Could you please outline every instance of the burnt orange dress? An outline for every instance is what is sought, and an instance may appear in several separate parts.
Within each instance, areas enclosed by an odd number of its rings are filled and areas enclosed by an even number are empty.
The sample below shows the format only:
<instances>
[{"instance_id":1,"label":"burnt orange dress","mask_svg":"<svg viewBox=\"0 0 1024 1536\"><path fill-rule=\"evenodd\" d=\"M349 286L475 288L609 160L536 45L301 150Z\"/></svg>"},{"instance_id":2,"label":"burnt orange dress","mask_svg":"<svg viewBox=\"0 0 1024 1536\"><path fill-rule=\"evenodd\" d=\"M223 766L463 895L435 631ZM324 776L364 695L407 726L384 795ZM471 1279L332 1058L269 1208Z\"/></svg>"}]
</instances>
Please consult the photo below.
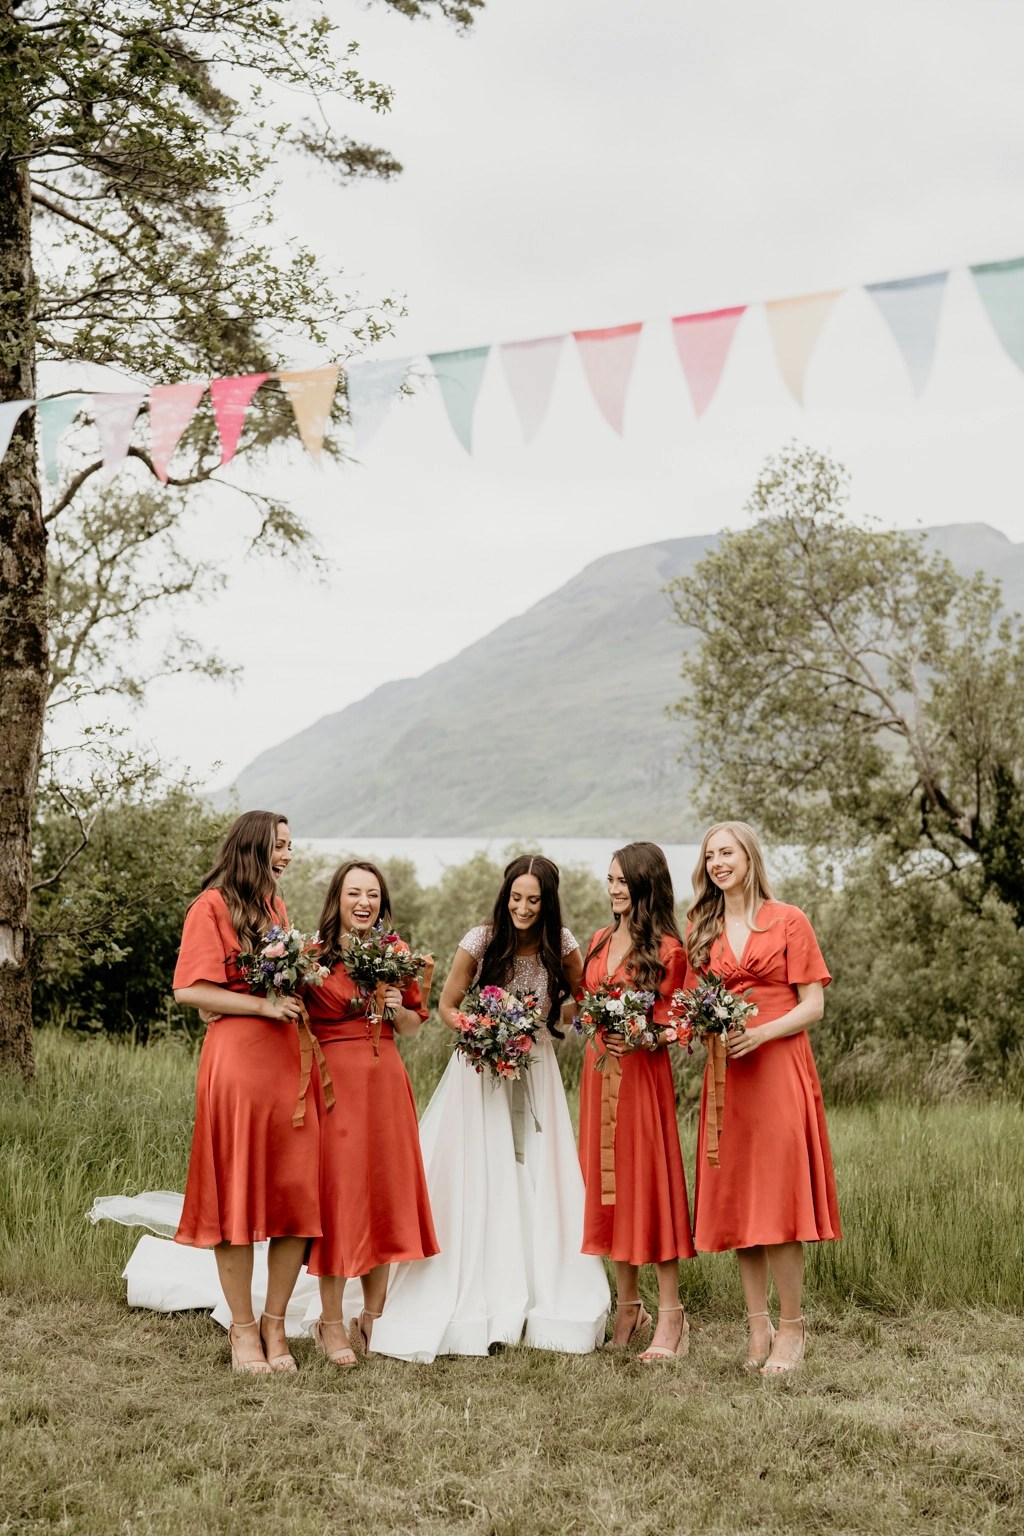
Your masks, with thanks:
<instances>
[{"instance_id":1,"label":"burnt orange dress","mask_svg":"<svg viewBox=\"0 0 1024 1536\"><path fill-rule=\"evenodd\" d=\"M804 1032L770 1042L749 1055L728 1060L725 1078L725 1106L718 1151L720 1167L709 1167L706 1156L706 1072L698 1137L694 1229L697 1248L707 1253L782 1242L832 1239L841 1237L833 1167L821 1092L808 1034ZM798 907L772 901L762 905L756 920L763 932L751 932L741 957L736 957L724 936L714 941L707 969L723 978L732 993L747 992L759 1011L746 1025L752 1031L788 1013L799 1001L796 985L817 982L827 985L831 979L808 918ZM688 965L685 986L697 986L698 978Z\"/></svg>"},{"instance_id":2,"label":"burnt orange dress","mask_svg":"<svg viewBox=\"0 0 1024 1536\"><path fill-rule=\"evenodd\" d=\"M320 1126L319 1100L312 1087L307 1091L304 1124L292 1127L300 1076L300 1044L296 1024L254 1016L223 1015L209 1024L202 1047L196 1087L196 1117L182 1215L175 1241L204 1248L224 1242L242 1245L278 1236L317 1236L320 1232L318 1177ZM176 990L205 981L244 994L249 989L233 962L241 948L219 888L202 892L187 913L173 983ZM280 903L274 917L288 922Z\"/></svg>"},{"instance_id":3,"label":"burnt orange dress","mask_svg":"<svg viewBox=\"0 0 1024 1536\"><path fill-rule=\"evenodd\" d=\"M368 1000L339 963L322 986L304 993L312 1029L324 1052L337 1095L335 1107L323 1118L320 1181L323 1234L312 1246L307 1267L312 1275L359 1277L379 1265L426 1258L438 1252L420 1149L416 1105L409 1077L395 1043L393 1025L382 1024L375 1057L366 1014ZM404 1006L427 1018L416 981L403 991Z\"/></svg>"},{"instance_id":4,"label":"burnt orange dress","mask_svg":"<svg viewBox=\"0 0 1024 1536\"><path fill-rule=\"evenodd\" d=\"M614 1203L603 1203L601 1168L602 1105L602 1073L596 1069L597 1056L592 1046L587 1044L581 1076L580 1121L580 1157L585 1185L584 1237L581 1251L636 1265L695 1256L679 1137L672 1072L666 1048L636 1051L622 1057L614 1140ZM660 959L665 971L653 1012L654 1021L666 1024L673 992L683 984L686 954L678 940L666 935L660 946ZM606 947L586 964L582 987L593 991L608 979L625 986L632 984L621 966L609 978ZM587 953L610 931L606 929L594 935Z\"/></svg>"}]
</instances>

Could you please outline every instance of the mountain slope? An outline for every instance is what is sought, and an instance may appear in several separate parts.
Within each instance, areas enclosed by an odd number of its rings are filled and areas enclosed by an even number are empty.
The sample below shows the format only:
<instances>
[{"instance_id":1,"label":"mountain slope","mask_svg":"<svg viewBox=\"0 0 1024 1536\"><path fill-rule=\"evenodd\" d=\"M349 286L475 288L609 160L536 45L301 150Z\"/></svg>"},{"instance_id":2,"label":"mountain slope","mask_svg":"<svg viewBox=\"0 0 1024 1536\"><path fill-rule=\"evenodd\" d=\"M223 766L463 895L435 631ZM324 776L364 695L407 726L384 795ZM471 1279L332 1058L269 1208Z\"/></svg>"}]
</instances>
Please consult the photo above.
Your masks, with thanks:
<instances>
[{"instance_id":1,"label":"mountain slope","mask_svg":"<svg viewBox=\"0 0 1024 1536\"><path fill-rule=\"evenodd\" d=\"M646 545L598 559L553 594L421 677L392 682L260 755L236 780L244 805L283 805L302 836L410 835L569 836L649 837L669 841L688 841L697 829L688 802L686 775L677 762L685 726L665 717L665 706L679 695L679 661L694 635L672 621L664 587L673 577L688 572L714 542L713 534ZM1003 580L1008 607L1024 607L1024 545L1016 545L984 524L928 530L929 540L965 572L982 567Z\"/></svg>"}]
</instances>

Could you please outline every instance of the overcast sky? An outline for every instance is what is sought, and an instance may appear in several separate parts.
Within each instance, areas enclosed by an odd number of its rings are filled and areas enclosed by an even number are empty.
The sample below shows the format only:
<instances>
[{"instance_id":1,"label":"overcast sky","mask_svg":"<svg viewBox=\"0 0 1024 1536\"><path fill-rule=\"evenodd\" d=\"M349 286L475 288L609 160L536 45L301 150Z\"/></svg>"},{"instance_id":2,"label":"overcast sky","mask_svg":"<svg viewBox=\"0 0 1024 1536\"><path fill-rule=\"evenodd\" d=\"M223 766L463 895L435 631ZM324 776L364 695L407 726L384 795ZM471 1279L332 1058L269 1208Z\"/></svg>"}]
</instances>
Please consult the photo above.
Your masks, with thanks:
<instances>
[{"instance_id":1,"label":"overcast sky","mask_svg":"<svg viewBox=\"0 0 1024 1536\"><path fill-rule=\"evenodd\" d=\"M246 519L204 508L197 523L230 582L217 604L183 617L194 632L246 668L240 687L172 680L153 689L134 729L209 784L224 783L259 751L393 678L422 673L571 578L588 560L619 548L743 523L742 508L763 458L793 435L830 449L853 471L855 507L893 525L982 520L1024 539L1024 378L1000 349L969 278L956 269L947 289L933 378L915 401L900 354L872 302L847 293L830 314L808 373L803 411L779 379L762 310L745 315L713 406L696 422L666 322L675 315L1024 255L1024 8L997 0L860 0L860 4L718 0L490 0L469 36L347 3L330 6L347 34L360 40L364 72L396 87L392 115L349 114L345 127L392 150L406 167L400 180L339 191L289 169L281 223L343 266L361 295L404 294L409 314L374 356L398 356L646 320L620 439L596 411L575 353L566 347L546 427L527 448L493 354L478 402L473 458L455 440L435 386L399 403L356 465L319 472L284 445L270 475L295 498L334 564L326 584L242 558Z\"/></svg>"}]
</instances>

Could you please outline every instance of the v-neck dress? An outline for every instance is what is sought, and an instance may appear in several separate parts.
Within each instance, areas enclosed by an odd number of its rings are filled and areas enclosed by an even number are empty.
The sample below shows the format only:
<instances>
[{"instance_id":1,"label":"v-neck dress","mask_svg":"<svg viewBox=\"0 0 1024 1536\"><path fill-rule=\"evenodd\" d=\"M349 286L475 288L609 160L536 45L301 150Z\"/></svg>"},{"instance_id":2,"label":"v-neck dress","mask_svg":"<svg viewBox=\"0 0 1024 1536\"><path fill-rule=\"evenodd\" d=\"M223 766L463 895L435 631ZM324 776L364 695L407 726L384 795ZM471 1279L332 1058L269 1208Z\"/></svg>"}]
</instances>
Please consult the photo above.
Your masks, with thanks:
<instances>
[{"instance_id":1,"label":"v-neck dress","mask_svg":"<svg viewBox=\"0 0 1024 1536\"><path fill-rule=\"evenodd\" d=\"M592 1045L586 1045L580 1084L580 1158L586 1191L583 1251L636 1265L695 1256L678 1128L673 1078L667 1048L634 1051L622 1057L614 1141L615 1203L602 1203L601 1154L602 1106L602 1077ZM654 1021L667 1024L672 993L684 983L685 951L677 939L665 936L660 946L660 960L665 969L653 1012ZM631 981L621 964L609 977L607 945L592 954L610 930L601 930L591 939L582 987L593 991L608 980L628 986Z\"/></svg>"},{"instance_id":2,"label":"v-neck dress","mask_svg":"<svg viewBox=\"0 0 1024 1536\"><path fill-rule=\"evenodd\" d=\"M707 1072L702 1096L694 1202L694 1235L698 1251L715 1252L782 1242L834 1239L841 1237L833 1167L820 1086L807 1031L800 1032L728 1061L718 1167L708 1166L706 1155ZM707 970L722 976L731 993L747 993L759 1012L746 1023L752 1032L790 1012L799 1001L797 985L831 981L809 919L798 907L773 901L763 904L757 917L759 931L751 931L740 959L722 936L712 945ZM698 976L687 965L685 986L697 986Z\"/></svg>"}]
</instances>

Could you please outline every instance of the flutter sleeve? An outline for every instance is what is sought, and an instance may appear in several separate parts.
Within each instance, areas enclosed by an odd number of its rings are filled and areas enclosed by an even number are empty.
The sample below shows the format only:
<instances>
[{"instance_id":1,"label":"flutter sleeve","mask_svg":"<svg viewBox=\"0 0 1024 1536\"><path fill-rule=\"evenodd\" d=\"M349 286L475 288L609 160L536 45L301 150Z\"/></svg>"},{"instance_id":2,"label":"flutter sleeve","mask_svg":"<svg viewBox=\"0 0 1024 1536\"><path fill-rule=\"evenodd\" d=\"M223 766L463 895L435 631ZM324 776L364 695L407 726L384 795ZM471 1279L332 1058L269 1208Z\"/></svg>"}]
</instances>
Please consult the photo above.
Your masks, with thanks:
<instances>
[{"instance_id":1,"label":"flutter sleeve","mask_svg":"<svg viewBox=\"0 0 1024 1536\"><path fill-rule=\"evenodd\" d=\"M827 986L831 979L811 924L805 913L797 907L789 906L786 910L785 922L786 932L786 965L787 981L793 986L817 982Z\"/></svg>"},{"instance_id":2,"label":"flutter sleeve","mask_svg":"<svg viewBox=\"0 0 1024 1536\"><path fill-rule=\"evenodd\" d=\"M652 1016L655 1023L664 1026L671 1023L670 1012L673 993L683 986L686 972L686 952L682 945L673 938L663 941L660 957L665 973L658 988Z\"/></svg>"},{"instance_id":3,"label":"flutter sleeve","mask_svg":"<svg viewBox=\"0 0 1024 1536\"><path fill-rule=\"evenodd\" d=\"M173 988L177 990L203 981L222 986L235 979L232 968L229 974L229 961L238 950L238 942L230 923L223 899L218 891L210 889L201 893L186 914L180 948L173 979Z\"/></svg>"},{"instance_id":4,"label":"flutter sleeve","mask_svg":"<svg viewBox=\"0 0 1024 1536\"><path fill-rule=\"evenodd\" d=\"M419 980L414 978L402 992L402 1001L404 1007L416 1013L423 1022L428 1018L428 1009L423 1002Z\"/></svg>"}]
</instances>

